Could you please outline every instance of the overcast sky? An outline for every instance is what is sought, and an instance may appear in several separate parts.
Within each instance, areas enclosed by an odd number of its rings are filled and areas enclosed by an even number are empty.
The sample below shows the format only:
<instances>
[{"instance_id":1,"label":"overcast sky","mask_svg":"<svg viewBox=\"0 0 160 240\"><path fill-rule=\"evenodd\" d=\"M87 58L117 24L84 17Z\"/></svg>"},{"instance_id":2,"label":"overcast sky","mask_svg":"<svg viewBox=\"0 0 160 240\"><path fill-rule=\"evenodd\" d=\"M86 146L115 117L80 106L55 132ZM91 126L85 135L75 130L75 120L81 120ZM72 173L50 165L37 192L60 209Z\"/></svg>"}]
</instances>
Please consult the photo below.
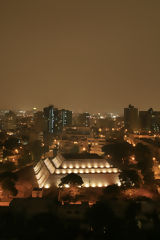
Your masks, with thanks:
<instances>
[{"instance_id":1,"label":"overcast sky","mask_svg":"<svg viewBox=\"0 0 160 240\"><path fill-rule=\"evenodd\" d=\"M0 108L25 109L29 109L35 106L42 107L50 104L78 111L101 112L119 112L130 103L142 109L148 109L150 106L160 111L160 0L56 0L0 0Z\"/></svg>"}]
</instances>

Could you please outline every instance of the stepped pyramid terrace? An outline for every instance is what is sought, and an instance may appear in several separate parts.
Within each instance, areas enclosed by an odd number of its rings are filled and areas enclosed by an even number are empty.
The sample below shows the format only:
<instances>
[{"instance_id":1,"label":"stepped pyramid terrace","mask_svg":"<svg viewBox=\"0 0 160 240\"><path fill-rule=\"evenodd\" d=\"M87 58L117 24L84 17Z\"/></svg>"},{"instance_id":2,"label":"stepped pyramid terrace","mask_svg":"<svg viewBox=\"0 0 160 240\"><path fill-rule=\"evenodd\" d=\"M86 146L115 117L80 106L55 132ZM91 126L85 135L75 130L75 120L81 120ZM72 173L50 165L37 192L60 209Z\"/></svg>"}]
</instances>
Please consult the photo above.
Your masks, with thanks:
<instances>
[{"instance_id":1,"label":"stepped pyramid terrace","mask_svg":"<svg viewBox=\"0 0 160 240\"><path fill-rule=\"evenodd\" d=\"M120 185L119 176L120 169L116 168L109 164L107 160L95 154L90 154L87 153L83 154L59 154L54 158L48 158L40 160L34 167L34 171L38 184L40 188L48 188L51 186L56 186L58 187L62 177L66 176L66 175L71 173L75 173L82 177L84 183L82 187L106 187L112 184L116 184ZM70 187L67 183L64 187Z\"/></svg>"}]
</instances>

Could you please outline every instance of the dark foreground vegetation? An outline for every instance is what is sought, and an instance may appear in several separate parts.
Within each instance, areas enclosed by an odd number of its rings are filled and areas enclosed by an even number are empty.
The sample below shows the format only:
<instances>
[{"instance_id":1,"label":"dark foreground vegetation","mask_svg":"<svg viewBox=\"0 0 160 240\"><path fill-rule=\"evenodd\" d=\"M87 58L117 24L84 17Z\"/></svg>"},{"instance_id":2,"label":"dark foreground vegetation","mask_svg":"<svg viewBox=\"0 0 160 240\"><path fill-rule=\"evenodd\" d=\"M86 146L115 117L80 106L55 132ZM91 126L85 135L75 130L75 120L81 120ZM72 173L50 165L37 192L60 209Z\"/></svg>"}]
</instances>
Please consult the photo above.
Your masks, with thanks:
<instances>
[{"instance_id":1,"label":"dark foreground vegetation","mask_svg":"<svg viewBox=\"0 0 160 240\"><path fill-rule=\"evenodd\" d=\"M114 198L103 199L90 207L88 203L76 204L67 204L62 205L55 199L34 198L22 199L14 199L11 203L9 207L0 207L0 239L14 239L23 240L32 239L36 240L41 239L78 239L97 239L95 240L104 239L131 239L159 239L160 233L160 207L159 200L152 200L144 197L133 199L118 199L114 197Z\"/></svg>"}]
</instances>

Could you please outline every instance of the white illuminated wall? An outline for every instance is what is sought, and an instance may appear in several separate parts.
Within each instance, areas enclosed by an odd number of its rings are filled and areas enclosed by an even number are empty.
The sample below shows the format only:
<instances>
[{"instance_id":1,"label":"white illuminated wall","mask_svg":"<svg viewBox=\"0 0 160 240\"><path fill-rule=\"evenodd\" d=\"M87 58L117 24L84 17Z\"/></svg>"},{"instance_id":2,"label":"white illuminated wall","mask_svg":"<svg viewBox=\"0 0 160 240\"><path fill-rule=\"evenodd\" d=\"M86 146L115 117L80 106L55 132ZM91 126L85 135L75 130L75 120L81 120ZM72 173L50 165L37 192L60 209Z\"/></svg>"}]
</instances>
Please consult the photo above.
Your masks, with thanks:
<instances>
[{"instance_id":1,"label":"white illuminated wall","mask_svg":"<svg viewBox=\"0 0 160 240\"><path fill-rule=\"evenodd\" d=\"M61 181L61 178L71 173L75 173L81 176L84 182L83 187L105 187L112 184L116 184L120 185L119 178L119 169L115 168L108 163L105 159L79 159L65 160L61 155L59 155L55 157L57 158L51 159L40 160L40 161L34 168L34 170L37 181L40 188L45 187L47 188L52 185L58 186ZM68 185L65 187L69 187Z\"/></svg>"}]
</instances>

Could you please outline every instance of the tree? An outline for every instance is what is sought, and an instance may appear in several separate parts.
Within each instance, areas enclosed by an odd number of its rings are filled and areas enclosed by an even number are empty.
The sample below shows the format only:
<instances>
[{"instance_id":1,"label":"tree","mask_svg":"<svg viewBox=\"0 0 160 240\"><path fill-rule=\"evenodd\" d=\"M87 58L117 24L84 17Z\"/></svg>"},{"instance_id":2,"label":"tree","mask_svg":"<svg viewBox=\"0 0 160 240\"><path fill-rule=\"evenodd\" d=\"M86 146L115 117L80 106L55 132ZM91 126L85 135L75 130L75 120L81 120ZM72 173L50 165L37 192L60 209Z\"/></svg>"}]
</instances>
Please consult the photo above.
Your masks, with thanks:
<instances>
[{"instance_id":1,"label":"tree","mask_svg":"<svg viewBox=\"0 0 160 240\"><path fill-rule=\"evenodd\" d=\"M0 163L0 171L3 171L1 172L6 171L11 171L15 169L15 164L12 162L7 162L3 163Z\"/></svg>"},{"instance_id":2,"label":"tree","mask_svg":"<svg viewBox=\"0 0 160 240\"><path fill-rule=\"evenodd\" d=\"M18 138L13 137L9 137L8 140L5 141L4 145L7 150L12 150L19 147L19 142Z\"/></svg>"},{"instance_id":3,"label":"tree","mask_svg":"<svg viewBox=\"0 0 160 240\"><path fill-rule=\"evenodd\" d=\"M31 144L30 142L30 148L32 155L32 160L38 162L40 159L42 154L42 150L41 141L37 140L35 142L34 140Z\"/></svg>"},{"instance_id":4,"label":"tree","mask_svg":"<svg viewBox=\"0 0 160 240\"><path fill-rule=\"evenodd\" d=\"M102 200L108 198L117 198L121 197L121 191L120 187L116 184L111 184L113 185L110 185L105 188L104 187L103 193Z\"/></svg>"},{"instance_id":5,"label":"tree","mask_svg":"<svg viewBox=\"0 0 160 240\"><path fill-rule=\"evenodd\" d=\"M11 195L16 196L18 192L16 188L15 187L15 183L12 179L8 177L9 178L5 178L2 182L2 184L1 184L4 191L6 190L10 192Z\"/></svg>"},{"instance_id":6,"label":"tree","mask_svg":"<svg viewBox=\"0 0 160 240\"><path fill-rule=\"evenodd\" d=\"M7 137L7 134L4 132L0 132L0 145L4 145L2 144L6 141Z\"/></svg>"},{"instance_id":7,"label":"tree","mask_svg":"<svg viewBox=\"0 0 160 240\"><path fill-rule=\"evenodd\" d=\"M125 170L122 170L120 174L119 173L119 177L121 184L122 187L127 188L139 187L140 183L140 178L136 170L132 169L127 170L129 169Z\"/></svg>"},{"instance_id":8,"label":"tree","mask_svg":"<svg viewBox=\"0 0 160 240\"><path fill-rule=\"evenodd\" d=\"M72 173L65 176L66 177L61 178L61 184L60 182L59 186L65 186L63 185L68 184L72 186L81 186L83 184L83 180L82 180L81 176L77 175L79 174Z\"/></svg>"},{"instance_id":9,"label":"tree","mask_svg":"<svg viewBox=\"0 0 160 240\"><path fill-rule=\"evenodd\" d=\"M107 154L111 155L112 159L112 164L119 168L122 168L122 166L127 165L128 165L129 159L129 158L133 153L134 149L132 145L127 142L117 142L115 143L109 144L102 147L102 151L105 152L106 156Z\"/></svg>"},{"instance_id":10,"label":"tree","mask_svg":"<svg viewBox=\"0 0 160 240\"><path fill-rule=\"evenodd\" d=\"M140 169L142 174L144 178L144 183L148 185L149 184L153 184L154 182L154 175L152 171L153 163L153 155L151 151L148 146L145 145L141 143L139 143L136 145L135 152L135 156L137 163L138 161L137 165L138 169Z\"/></svg>"}]
</instances>

